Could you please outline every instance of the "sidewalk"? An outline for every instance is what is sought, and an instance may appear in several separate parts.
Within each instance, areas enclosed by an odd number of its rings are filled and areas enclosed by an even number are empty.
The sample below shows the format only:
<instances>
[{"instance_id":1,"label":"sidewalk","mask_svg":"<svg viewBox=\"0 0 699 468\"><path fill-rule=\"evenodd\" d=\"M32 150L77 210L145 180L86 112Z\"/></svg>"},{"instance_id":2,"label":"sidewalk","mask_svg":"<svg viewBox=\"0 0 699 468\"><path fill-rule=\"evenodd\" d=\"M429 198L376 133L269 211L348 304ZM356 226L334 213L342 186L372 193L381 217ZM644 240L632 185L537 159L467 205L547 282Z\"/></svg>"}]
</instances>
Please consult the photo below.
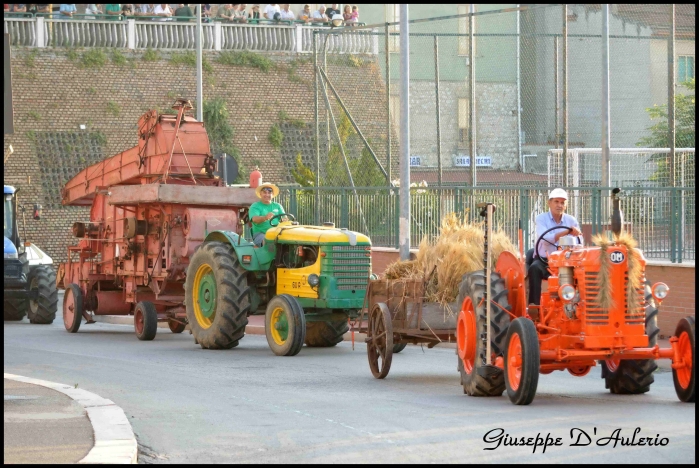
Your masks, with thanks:
<instances>
[{"instance_id":1,"label":"sidewalk","mask_svg":"<svg viewBox=\"0 0 699 468\"><path fill-rule=\"evenodd\" d=\"M131 426L122 410L111 401L72 386L4 373L4 463L61 464L86 463L97 464L114 464L137 463L137 445Z\"/></svg>"}]
</instances>

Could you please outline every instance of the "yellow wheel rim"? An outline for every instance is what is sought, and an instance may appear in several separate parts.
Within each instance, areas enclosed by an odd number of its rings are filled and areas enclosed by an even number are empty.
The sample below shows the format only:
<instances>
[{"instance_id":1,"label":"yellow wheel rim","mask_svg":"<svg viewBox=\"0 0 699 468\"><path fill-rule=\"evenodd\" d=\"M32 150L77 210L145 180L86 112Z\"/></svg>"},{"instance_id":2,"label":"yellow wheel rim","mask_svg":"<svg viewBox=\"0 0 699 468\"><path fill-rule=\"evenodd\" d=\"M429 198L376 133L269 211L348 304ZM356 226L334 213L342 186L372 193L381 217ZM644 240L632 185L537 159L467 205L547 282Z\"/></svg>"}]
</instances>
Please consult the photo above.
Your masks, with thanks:
<instances>
[{"instance_id":1,"label":"yellow wheel rim","mask_svg":"<svg viewBox=\"0 0 699 468\"><path fill-rule=\"evenodd\" d=\"M202 328L206 329L210 327L215 319L216 313L217 290L215 277L212 268L207 264L203 264L198 269L195 275L193 287L193 305L195 317L198 323Z\"/></svg>"},{"instance_id":2,"label":"yellow wheel rim","mask_svg":"<svg viewBox=\"0 0 699 468\"><path fill-rule=\"evenodd\" d=\"M280 346L284 344L287 341L288 337L289 326L286 311L281 307L277 307L272 311L270 322L270 328L272 337L275 343Z\"/></svg>"}]
</instances>

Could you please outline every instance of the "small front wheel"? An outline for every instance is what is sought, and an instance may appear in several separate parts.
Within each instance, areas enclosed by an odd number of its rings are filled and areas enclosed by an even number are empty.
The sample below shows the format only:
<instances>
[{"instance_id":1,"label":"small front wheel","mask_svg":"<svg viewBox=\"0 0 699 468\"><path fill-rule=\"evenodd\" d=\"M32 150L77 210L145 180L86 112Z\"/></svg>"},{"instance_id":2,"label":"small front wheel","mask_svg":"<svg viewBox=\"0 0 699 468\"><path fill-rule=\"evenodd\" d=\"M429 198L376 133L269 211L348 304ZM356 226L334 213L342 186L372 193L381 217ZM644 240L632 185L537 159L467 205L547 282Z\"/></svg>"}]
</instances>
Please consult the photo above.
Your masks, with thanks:
<instances>
[{"instance_id":1,"label":"small front wheel","mask_svg":"<svg viewBox=\"0 0 699 468\"><path fill-rule=\"evenodd\" d=\"M155 338L157 331L157 311L153 303L146 301L142 301L136 304L134 312L134 326L136 335L140 341L149 341Z\"/></svg>"},{"instance_id":2,"label":"small front wheel","mask_svg":"<svg viewBox=\"0 0 699 468\"><path fill-rule=\"evenodd\" d=\"M673 380L677 396L683 402L695 402L695 369L693 357L693 353L695 348L695 321L694 317L687 317L680 320L676 329L675 336L678 340L677 345L679 353L680 362L673 362Z\"/></svg>"},{"instance_id":3,"label":"small front wheel","mask_svg":"<svg viewBox=\"0 0 699 468\"><path fill-rule=\"evenodd\" d=\"M532 321L526 318L521 317L514 320L510 325L508 332L506 350L504 361L505 365L505 380L508 396L513 404L520 405L527 405L531 403L535 396L538 383L540 360L539 344L536 329Z\"/></svg>"},{"instance_id":4,"label":"small front wheel","mask_svg":"<svg viewBox=\"0 0 699 468\"><path fill-rule=\"evenodd\" d=\"M168 326L172 333L177 334L181 333L185 330L186 326L183 322L173 319L169 319L168 322Z\"/></svg>"},{"instance_id":5,"label":"small front wheel","mask_svg":"<svg viewBox=\"0 0 699 468\"><path fill-rule=\"evenodd\" d=\"M276 296L269 301L266 311L265 318L265 334L271 350L278 356L293 356L299 353L304 343L306 331L305 315L303 309L295 298L287 294L282 294Z\"/></svg>"},{"instance_id":6,"label":"small front wheel","mask_svg":"<svg viewBox=\"0 0 699 468\"><path fill-rule=\"evenodd\" d=\"M62 312L65 329L70 333L76 333L80 326L84 309L83 306L83 295L79 285L72 283L68 285L65 291Z\"/></svg>"}]
</instances>

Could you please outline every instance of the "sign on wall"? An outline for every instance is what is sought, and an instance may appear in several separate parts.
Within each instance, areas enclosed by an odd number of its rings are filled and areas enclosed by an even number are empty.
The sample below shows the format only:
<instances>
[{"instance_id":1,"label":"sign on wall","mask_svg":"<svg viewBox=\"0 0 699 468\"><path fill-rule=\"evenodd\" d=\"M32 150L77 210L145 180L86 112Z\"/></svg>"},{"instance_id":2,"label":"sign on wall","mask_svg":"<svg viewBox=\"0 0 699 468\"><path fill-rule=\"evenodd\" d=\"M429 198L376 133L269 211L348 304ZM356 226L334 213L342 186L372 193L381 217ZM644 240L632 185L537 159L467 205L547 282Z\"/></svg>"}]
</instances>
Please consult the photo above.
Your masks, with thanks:
<instances>
[{"instance_id":1,"label":"sign on wall","mask_svg":"<svg viewBox=\"0 0 699 468\"><path fill-rule=\"evenodd\" d=\"M471 157L464 155L459 155L454 157L454 166L459 167L471 167ZM492 156L476 156L476 167L492 167Z\"/></svg>"}]
</instances>

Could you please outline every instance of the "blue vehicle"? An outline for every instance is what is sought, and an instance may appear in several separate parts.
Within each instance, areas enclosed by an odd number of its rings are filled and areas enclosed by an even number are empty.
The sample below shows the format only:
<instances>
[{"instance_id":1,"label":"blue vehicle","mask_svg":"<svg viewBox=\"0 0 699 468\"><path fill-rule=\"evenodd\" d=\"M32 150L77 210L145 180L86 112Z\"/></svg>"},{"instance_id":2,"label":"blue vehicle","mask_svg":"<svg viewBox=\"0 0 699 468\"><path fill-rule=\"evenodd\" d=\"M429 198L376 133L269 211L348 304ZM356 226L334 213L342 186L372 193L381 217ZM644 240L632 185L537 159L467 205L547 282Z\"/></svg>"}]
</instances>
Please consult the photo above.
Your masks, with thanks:
<instances>
[{"instance_id":1,"label":"blue vehicle","mask_svg":"<svg viewBox=\"0 0 699 468\"><path fill-rule=\"evenodd\" d=\"M27 314L31 323L40 324L49 324L54 321L57 309L58 298L56 286L56 275L52 265L52 259L32 243L21 241L18 226L18 214L19 208L17 200L18 189L5 185L4 190L4 320L20 320ZM38 211L35 211L35 219L39 218Z\"/></svg>"}]
</instances>

